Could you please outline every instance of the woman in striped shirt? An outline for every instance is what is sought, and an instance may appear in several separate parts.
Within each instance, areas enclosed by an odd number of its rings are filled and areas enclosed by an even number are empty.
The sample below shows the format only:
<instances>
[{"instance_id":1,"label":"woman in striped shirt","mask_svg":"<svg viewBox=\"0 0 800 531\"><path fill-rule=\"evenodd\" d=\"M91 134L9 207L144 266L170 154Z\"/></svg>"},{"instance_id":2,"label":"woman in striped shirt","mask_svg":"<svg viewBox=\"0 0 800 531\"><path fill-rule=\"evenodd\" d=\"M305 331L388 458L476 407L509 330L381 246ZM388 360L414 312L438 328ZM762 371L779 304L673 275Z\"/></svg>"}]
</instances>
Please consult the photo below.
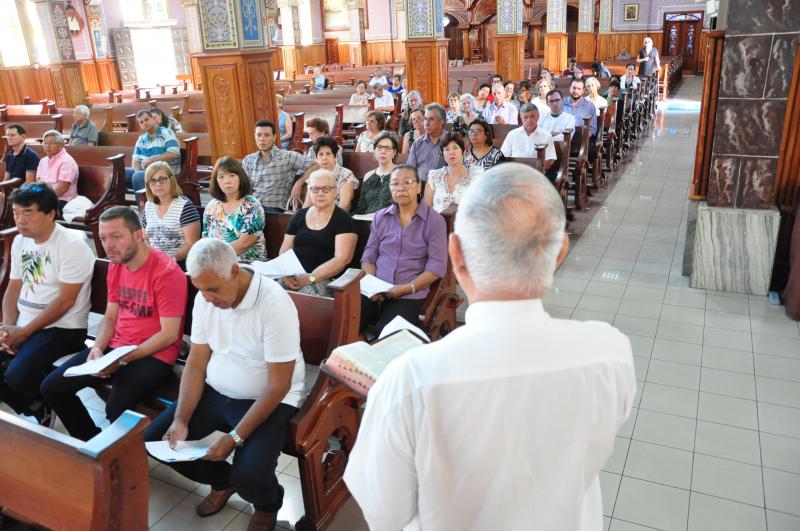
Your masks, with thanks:
<instances>
[{"instance_id":1,"label":"woman in striped shirt","mask_svg":"<svg viewBox=\"0 0 800 531\"><path fill-rule=\"evenodd\" d=\"M145 175L145 189L147 198L142 215L142 225L147 240L151 246L164 252L177 261L181 268L185 269L185 259L192 245L199 240L201 232L201 219L197 209L190 199L183 195L174 173L168 163L159 160L148 166Z\"/></svg>"}]
</instances>

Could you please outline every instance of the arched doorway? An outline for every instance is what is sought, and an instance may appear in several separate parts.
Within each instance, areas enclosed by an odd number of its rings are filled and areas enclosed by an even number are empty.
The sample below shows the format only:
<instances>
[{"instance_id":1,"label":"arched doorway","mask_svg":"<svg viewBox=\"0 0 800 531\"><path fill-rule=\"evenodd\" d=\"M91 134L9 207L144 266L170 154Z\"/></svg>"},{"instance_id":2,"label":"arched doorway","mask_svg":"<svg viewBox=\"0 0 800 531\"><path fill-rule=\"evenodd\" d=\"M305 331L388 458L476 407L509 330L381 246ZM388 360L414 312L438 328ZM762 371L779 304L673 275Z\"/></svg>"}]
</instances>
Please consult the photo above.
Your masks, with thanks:
<instances>
[{"instance_id":1,"label":"arched doorway","mask_svg":"<svg viewBox=\"0 0 800 531\"><path fill-rule=\"evenodd\" d=\"M446 13L444 15L444 22L445 26L444 31L445 38L448 38L448 56L449 60L453 60L464 59L464 49L462 39L462 32L458 27L458 20L450 14Z\"/></svg>"}]
</instances>

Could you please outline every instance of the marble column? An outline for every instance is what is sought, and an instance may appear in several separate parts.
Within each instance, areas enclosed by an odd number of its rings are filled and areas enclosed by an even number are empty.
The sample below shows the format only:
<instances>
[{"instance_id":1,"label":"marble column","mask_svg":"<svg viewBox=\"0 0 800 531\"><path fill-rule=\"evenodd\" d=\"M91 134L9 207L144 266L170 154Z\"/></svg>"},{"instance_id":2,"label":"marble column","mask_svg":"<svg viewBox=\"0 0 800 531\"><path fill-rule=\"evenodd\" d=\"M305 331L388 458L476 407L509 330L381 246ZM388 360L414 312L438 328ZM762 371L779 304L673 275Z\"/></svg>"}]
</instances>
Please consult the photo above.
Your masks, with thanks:
<instances>
[{"instance_id":1,"label":"marble column","mask_svg":"<svg viewBox=\"0 0 800 531\"><path fill-rule=\"evenodd\" d=\"M523 0L497 0L497 33L494 41L495 61L495 71L507 79L518 81L524 78L524 60L525 38L523 31Z\"/></svg>"},{"instance_id":2,"label":"marble column","mask_svg":"<svg viewBox=\"0 0 800 531\"><path fill-rule=\"evenodd\" d=\"M280 49L283 68L288 79L294 79L297 74L303 73L302 55L300 49L301 41L300 18L299 9L297 0L279 0L278 5L280 12L280 19L282 31L282 43L277 43Z\"/></svg>"},{"instance_id":3,"label":"marble column","mask_svg":"<svg viewBox=\"0 0 800 531\"><path fill-rule=\"evenodd\" d=\"M595 59L594 11L594 0L579 0L578 31L576 37L576 57L578 61L591 61Z\"/></svg>"},{"instance_id":4,"label":"marble column","mask_svg":"<svg viewBox=\"0 0 800 531\"><path fill-rule=\"evenodd\" d=\"M349 25L349 34L346 40L340 43L348 47L349 56L342 58L340 56L340 62L348 62L358 66L363 66L367 64L368 60L366 52L366 42L364 16L365 18L364 0L346 0L350 24Z\"/></svg>"},{"instance_id":5,"label":"marble column","mask_svg":"<svg viewBox=\"0 0 800 531\"><path fill-rule=\"evenodd\" d=\"M189 59L191 70L193 87L197 87L201 85L201 79L200 70L195 56L203 51L202 36L199 21L198 0L182 0L184 9L185 20L189 46Z\"/></svg>"},{"instance_id":6,"label":"marble column","mask_svg":"<svg viewBox=\"0 0 800 531\"><path fill-rule=\"evenodd\" d=\"M448 81L448 40L444 38L443 13L443 0L405 0L408 32L405 43L406 57L406 73L410 88L419 90L425 103L437 102L447 107Z\"/></svg>"},{"instance_id":7,"label":"marble column","mask_svg":"<svg viewBox=\"0 0 800 531\"><path fill-rule=\"evenodd\" d=\"M690 287L759 295L768 295L780 222L780 215L776 206L769 209L738 209L711 207L702 202L698 207Z\"/></svg>"},{"instance_id":8,"label":"marble column","mask_svg":"<svg viewBox=\"0 0 800 531\"><path fill-rule=\"evenodd\" d=\"M610 32L612 31L612 0L600 0L598 22L599 20L597 49L598 57L601 60L616 56L618 50L612 49Z\"/></svg>"},{"instance_id":9,"label":"marble column","mask_svg":"<svg viewBox=\"0 0 800 531\"><path fill-rule=\"evenodd\" d=\"M559 73L567 67L567 60L568 40L566 19L567 11L567 4L566 0L547 0L547 32L545 36L545 67L552 72Z\"/></svg>"}]
</instances>

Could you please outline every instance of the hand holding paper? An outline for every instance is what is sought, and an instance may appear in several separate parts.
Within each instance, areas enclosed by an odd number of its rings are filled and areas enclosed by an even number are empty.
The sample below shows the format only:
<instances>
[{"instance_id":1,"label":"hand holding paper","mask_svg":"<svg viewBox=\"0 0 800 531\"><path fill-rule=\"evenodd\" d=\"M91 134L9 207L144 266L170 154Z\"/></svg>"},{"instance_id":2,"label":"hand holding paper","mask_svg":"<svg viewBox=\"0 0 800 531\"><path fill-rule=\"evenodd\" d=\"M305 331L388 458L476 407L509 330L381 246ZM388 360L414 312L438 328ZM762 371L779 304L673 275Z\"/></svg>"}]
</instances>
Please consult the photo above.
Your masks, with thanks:
<instances>
[{"instance_id":1,"label":"hand holding paper","mask_svg":"<svg viewBox=\"0 0 800 531\"><path fill-rule=\"evenodd\" d=\"M277 257L266 262L256 261L252 263L253 270L260 274L274 279L288 276L303 275L307 274L294 251L290 249Z\"/></svg>"},{"instance_id":2,"label":"hand holding paper","mask_svg":"<svg viewBox=\"0 0 800 531\"><path fill-rule=\"evenodd\" d=\"M193 461L203 458L209 450L209 445L202 441L181 441L177 442L174 449L169 447L169 441L159 441L145 442L147 452L157 460L165 462L172 462Z\"/></svg>"},{"instance_id":3,"label":"hand holding paper","mask_svg":"<svg viewBox=\"0 0 800 531\"><path fill-rule=\"evenodd\" d=\"M388 291L394 287L394 285L384 281L370 274L366 274L360 281L360 288L361 294L369 298L377 294L384 293Z\"/></svg>"},{"instance_id":4,"label":"hand holding paper","mask_svg":"<svg viewBox=\"0 0 800 531\"><path fill-rule=\"evenodd\" d=\"M127 346L119 347L109 352L101 357L70 368L65 371L64 376L70 377L74 376L97 375L123 357L137 348L137 346Z\"/></svg>"}]
</instances>

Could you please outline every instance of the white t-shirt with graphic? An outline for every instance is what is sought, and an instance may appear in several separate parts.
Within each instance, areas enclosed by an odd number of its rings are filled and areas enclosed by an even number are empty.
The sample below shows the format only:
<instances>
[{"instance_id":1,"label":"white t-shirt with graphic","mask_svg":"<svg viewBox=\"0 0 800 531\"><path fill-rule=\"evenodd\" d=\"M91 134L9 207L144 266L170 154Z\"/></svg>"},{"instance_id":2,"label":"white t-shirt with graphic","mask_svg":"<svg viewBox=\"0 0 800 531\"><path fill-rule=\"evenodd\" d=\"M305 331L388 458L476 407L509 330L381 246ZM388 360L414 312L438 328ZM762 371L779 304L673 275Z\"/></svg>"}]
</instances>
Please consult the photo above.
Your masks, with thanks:
<instances>
[{"instance_id":1,"label":"white t-shirt with graphic","mask_svg":"<svg viewBox=\"0 0 800 531\"><path fill-rule=\"evenodd\" d=\"M71 329L87 328L90 305L90 285L94 267L95 257L85 240L84 233L57 225L47 242L38 245L32 238L17 235L12 243L10 279L21 280L22 284L17 304L19 315L16 325L24 326L39 315L59 294L59 283L83 284L80 290L75 303L62 317L44 328L53 327Z\"/></svg>"}]
</instances>

